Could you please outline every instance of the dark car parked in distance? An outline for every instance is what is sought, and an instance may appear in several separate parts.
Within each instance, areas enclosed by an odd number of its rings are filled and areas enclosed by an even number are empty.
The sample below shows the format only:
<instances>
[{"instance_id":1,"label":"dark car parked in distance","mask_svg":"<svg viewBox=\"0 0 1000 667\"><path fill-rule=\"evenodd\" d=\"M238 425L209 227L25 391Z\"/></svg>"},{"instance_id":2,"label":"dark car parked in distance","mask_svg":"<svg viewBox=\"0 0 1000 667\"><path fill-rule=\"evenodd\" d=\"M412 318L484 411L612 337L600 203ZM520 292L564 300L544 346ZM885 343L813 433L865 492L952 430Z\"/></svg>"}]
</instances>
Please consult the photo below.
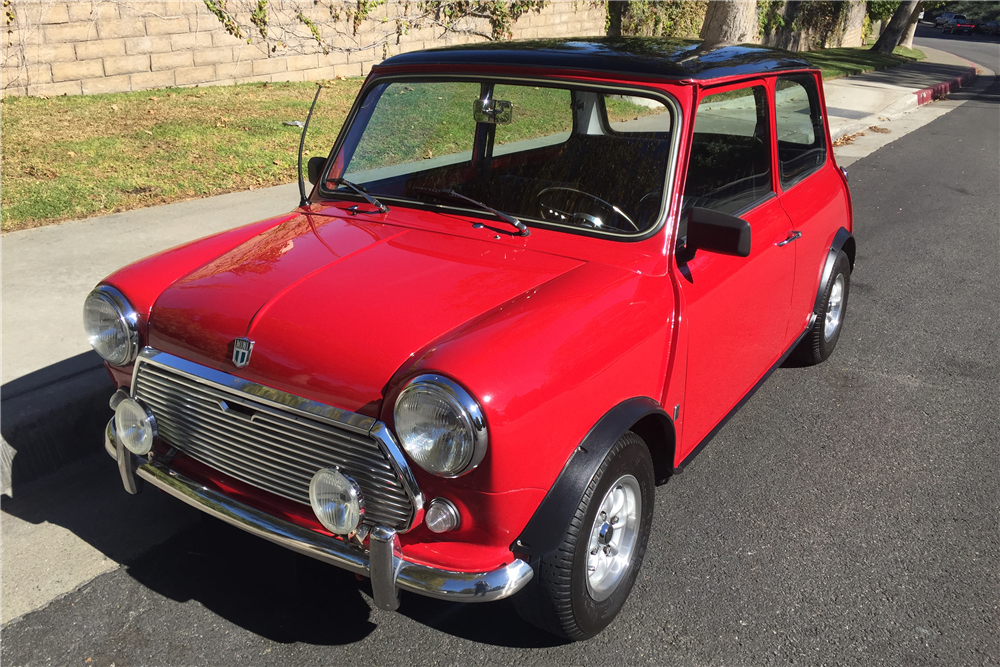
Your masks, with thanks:
<instances>
[{"instance_id":1,"label":"dark car parked in distance","mask_svg":"<svg viewBox=\"0 0 1000 667\"><path fill-rule=\"evenodd\" d=\"M1000 20L992 20L988 22L977 22L975 30L976 33L987 35L996 35L1000 34Z\"/></svg>"},{"instance_id":2,"label":"dark car parked in distance","mask_svg":"<svg viewBox=\"0 0 1000 667\"><path fill-rule=\"evenodd\" d=\"M959 15L956 15L953 19L949 20L943 27L943 32L954 34L958 33L971 35L976 26L975 22Z\"/></svg>"}]
</instances>

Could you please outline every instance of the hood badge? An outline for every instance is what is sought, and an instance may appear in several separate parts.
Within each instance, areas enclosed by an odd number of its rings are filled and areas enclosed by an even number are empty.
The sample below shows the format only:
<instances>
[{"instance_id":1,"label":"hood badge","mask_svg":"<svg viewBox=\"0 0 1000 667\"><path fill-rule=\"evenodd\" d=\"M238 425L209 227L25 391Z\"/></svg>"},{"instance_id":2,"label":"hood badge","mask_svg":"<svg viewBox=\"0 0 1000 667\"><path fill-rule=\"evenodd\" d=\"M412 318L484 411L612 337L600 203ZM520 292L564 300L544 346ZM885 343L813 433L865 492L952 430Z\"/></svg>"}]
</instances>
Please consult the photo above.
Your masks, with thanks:
<instances>
[{"instance_id":1,"label":"hood badge","mask_svg":"<svg viewBox=\"0 0 1000 667\"><path fill-rule=\"evenodd\" d=\"M233 348L232 361L237 368L242 368L248 365L255 341L243 337L234 339L233 344Z\"/></svg>"}]
</instances>

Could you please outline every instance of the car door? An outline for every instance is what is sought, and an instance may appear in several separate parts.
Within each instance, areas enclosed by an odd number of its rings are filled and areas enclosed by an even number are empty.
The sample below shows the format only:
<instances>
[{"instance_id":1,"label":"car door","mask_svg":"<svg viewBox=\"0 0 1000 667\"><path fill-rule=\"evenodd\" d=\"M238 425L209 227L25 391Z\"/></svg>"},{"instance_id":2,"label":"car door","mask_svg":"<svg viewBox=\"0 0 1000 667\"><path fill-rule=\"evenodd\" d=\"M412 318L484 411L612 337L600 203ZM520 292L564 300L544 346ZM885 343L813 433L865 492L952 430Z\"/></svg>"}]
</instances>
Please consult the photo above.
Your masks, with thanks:
<instances>
[{"instance_id":1,"label":"car door","mask_svg":"<svg viewBox=\"0 0 1000 667\"><path fill-rule=\"evenodd\" d=\"M804 331L814 307L823 266L835 234L840 227L850 228L850 215L848 199L842 178L831 162L823 114L824 107L816 77L810 72L777 77L775 89L775 126L776 130L778 198L790 219L797 238L793 244L796 254L796 274L788 336L794 339Z\"/></svg>"},{"instance_id":2,"label":"car door","mask_svg":"<svg viewBox=\"0 0 1000 667\"><path fill-rule=\"evenodd\" d=\"M692 208L701 207L739 217L750 224L751 245L748 257L679 248L677 258L678 279L684 307L682 318L688 326L687 368L680 452L682 458L704 439L759 381L784 352L795 264L795 248L787 244L792 226L775 195L772 115L767 81L757 80L705 91L700 95L687 165L682 207L680 237L686 233L685 223Z\"/></svg>"}]
</instances>

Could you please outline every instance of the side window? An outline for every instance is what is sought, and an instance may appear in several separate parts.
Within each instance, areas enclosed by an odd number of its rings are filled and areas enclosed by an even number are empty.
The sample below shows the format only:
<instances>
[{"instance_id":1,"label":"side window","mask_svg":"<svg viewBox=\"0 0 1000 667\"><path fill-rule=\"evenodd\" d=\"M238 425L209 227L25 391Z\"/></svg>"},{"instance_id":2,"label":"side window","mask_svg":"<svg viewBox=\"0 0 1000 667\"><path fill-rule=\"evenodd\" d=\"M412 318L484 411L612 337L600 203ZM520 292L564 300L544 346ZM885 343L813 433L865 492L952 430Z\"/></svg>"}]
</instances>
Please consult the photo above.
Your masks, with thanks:
<instances>
[{"instance_id":1,"label":"side window","mask_svg":"<svg viewBox=\"0 0 1000 667\"><path fill-rule=\"evenodd\" d=\"M815 80L812 76L779 77L776 85L775 108L779 164L779 179L783 189L787 189L821 167L826 161L825 129Z\"/></svg>"},{"instance_id":2,"label":"side window","mask_svg":"<svg viewBox=\"0 0 1000 667\"><path fill-rule=\"evenodd\" d=\"M683 202L684 209L696 206L731 213L738 211L773 192L771 173L770 127L766 92L764 86L753 86L706 96L698 105Z\"/></svg>"},{"instance_id":3,"label":"side window","mask_svg":"<svg viewBox=\"0 0 1000 667\"><path fill-rule=\"evenodd\" d=\"M601 95L604 104L606 124L614 133L624 134L669 133L672 129L672 117L666 106L661 102L643 97L616 95ZM663 138L667 138L670 134L666 134Z\"/></svg>"}]
</instances>

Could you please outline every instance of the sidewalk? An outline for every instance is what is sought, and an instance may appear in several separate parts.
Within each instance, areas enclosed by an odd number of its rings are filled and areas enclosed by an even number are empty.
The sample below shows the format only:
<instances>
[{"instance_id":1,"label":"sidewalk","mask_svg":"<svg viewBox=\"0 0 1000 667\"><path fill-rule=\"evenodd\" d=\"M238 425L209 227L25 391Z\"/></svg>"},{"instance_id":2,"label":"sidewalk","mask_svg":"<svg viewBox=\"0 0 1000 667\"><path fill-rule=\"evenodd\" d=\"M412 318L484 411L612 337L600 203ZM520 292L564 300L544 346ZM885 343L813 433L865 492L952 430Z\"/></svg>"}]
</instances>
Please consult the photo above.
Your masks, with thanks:
<instances>
[{"instance_id":1,"label":"sidewalk","mask_svg":"<svg viewBox=\"0 0 1000 667\"><path fill-rule=\"evenodd\" d=\"M922 48L926 56L925 60L906 64L891 69L826 81L824 87L830 129L833 140L864 129L885 119L897 117L969 83L975 78L977 66L967 60L943 51L929 48Z\"/></svg>"},{"instance_id":2,"label":"sidewalk","mask_svg":"<svg viewBox=\"0 0 1000 667\"><path fill-rule=\"evenodd\" d=\"M295 184L255 191L242 192L10 233L0 240L3 252L2 281L2 427L5 475L13 475L14 487L51 472L85 454L100 450L103 426L111 414L106 402L112 388L98 356L91 350L82 331L81 310L86 295L98 281L118 267L177 244L294 209L298 198ZM927 59L888 70L825 82L830 125L834 140L910 111L950 88L975 77L975 69L968 61L944 52L926 48ZM12 467L7 458L12 452L18 452Z\"/></svg>"}]
</instances>

